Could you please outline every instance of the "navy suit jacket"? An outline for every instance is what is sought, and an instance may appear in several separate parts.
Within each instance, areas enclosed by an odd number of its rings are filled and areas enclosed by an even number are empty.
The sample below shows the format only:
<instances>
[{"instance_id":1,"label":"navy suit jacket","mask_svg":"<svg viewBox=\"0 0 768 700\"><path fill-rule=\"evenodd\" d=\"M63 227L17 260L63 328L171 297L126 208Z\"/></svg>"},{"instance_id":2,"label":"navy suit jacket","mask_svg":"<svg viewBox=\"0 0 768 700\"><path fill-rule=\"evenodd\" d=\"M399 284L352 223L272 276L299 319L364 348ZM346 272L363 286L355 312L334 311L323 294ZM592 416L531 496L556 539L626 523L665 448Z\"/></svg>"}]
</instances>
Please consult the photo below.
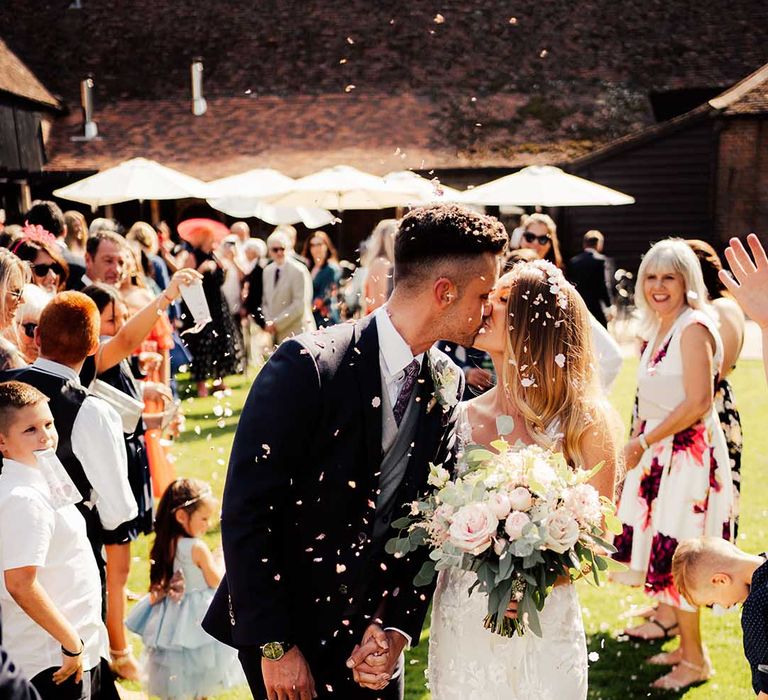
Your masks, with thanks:
<instances>
[{"instance_id":1,"label":"navy suit jacket","mask_svg":"<svg viewBox=\"0 0 768 700\"><path fill-rule=\"evenodd\" d=\"M588 249L570 259L568 267L568 278L574 285L584 300L588 309L602 325L606 327L607 321L601 303L607 306L611 305L611 300L606 273L607 258L593 249Z\"/></svg>"},{"instance_id":2,"label":"navy suit jacket","mask_svg":"<svg viewBox=\"0 0 768 700\"><path fill-rule=\"evenodd\" d=\"M226 572L202 625L212 636L247 653L256 665L258 647L272 640L296 643L310 664L318 689L344 681L349 674L343 663L372 619L407 632L417 644L432 590L414 587L413 578L429 554L425 548L397 560L383 551L386 538L374 540L373 529L382 447L381 380L377 326L371 317L299 336L282 344L256 378L242 412L233 445L223 499L221 524ZM434 347L426 355L416 389L421 409L408 466L396 500L402 507L393 517L405 514L406 505L426 490L430 463L450 463L455 439L456 409L446 413L431 401L434 390L429 364L445 356Z\"/></svg>"},{"instance_id":3,"label":"navy suit jacket","mask_svg":"<svg viewBox=\"0 0 768 700\"><path fill-rule=\"evenodd\" d=\"M38 693L28 680L21 675L19 671L2 646L2 630L0 626L0 699L5 700L40 700Z\"/></svg>"}]
</instances>

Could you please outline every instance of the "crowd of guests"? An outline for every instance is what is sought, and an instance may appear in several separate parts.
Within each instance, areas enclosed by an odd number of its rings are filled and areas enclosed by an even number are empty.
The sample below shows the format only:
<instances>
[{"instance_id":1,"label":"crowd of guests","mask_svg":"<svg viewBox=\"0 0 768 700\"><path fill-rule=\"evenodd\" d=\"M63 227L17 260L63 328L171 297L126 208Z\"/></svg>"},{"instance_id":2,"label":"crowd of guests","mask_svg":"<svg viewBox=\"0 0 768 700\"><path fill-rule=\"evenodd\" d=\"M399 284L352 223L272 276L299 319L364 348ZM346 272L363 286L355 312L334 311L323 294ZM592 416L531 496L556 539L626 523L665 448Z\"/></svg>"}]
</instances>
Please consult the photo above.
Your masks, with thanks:
<instances>
[{"instance_id":1,"label":"crowd of guests","mask_svg":"<svg viewBox=\"0 0 768 700\"><path fill-rule=\"evenodd\" d=\"M393 286L396 219L382 220L361 245L359 267L340 260L330 236L323 230L310 231L299 254L295 227L279 225L265 241L253 237L245 221L228 226L209 219L190 219L179 224L176 238L168 229L137 221L127 232L107 218L88 223L80 212L63 212L53 202L36 202L19 223L0 230L0 558L3 643L42 698L71 698L87 686L89 697L117 697L112 674L136 681L143 675L127 639L126 626L141 635L149 652L149 690L163 697L202 697L242 681L235 657L195 625L223 574L223 563L201 539L214 519L216 503L207 483L177 478L160 445L178 420L176 371L187 365L200 397L226 389L225 378L258 361L286 338L373 312L387 301ZM631 434L624 450L625 471L618 512L623 525L615 558L628 566L616 580L643 588L654 604L636 613L645 620L625 632L639 641L680 636L677 650L652 656L649 663L672 667L655 685L677 689L709 678L713 672L700 631L699 605L723 600L708 589L700 560L754 573L759 562L729 546L737 534L742 442L740 418L729 376L739 357L745 334L745 315L730 293L738 286L723 274L719 255L704 241L669 239L653 244L640 265L635 293L642 346ZM621 368L622 354L609 330L613 274L599 230L585 233L582 252L566 262L562 256L554 220L539 212L522 218L504 262L505 268L544 259L564 271L589 308L596 367L606 393ZM126 586L131 564L130 542L155 531L151 560L151 593L127 615ZM466 374L468 395L483 392L495 384L492 364L482 352L453 345L445 348ZM210 317L203 325L180 300L186 288L201 284ZM746 277L753 272L742 259L739 269Z\"/></svg>"}]
</instances>

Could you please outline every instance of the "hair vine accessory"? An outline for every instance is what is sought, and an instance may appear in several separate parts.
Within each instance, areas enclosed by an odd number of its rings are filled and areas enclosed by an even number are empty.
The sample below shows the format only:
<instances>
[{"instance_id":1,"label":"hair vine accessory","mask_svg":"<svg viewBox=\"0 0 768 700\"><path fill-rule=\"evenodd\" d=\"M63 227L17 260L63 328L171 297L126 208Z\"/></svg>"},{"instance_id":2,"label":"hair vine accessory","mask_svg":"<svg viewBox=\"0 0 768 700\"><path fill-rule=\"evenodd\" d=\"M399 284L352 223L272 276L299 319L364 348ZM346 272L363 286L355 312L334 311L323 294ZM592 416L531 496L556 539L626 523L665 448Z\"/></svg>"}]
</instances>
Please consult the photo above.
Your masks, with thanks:
<instances>
[{"instance_id":1,"label":"hair vine accessory","mask_svg":"<svg viewBox=\"0 0 768 700\"><path fill-rule=\"evenodd\" d=\"M25 222L22 232L22 237L14 246L12 251L14 254L22 242L31 242L42 243L52 245L56 245L56 238L49 232L40 225L36 225Z\"/></svg>"},{"instance_id":2,"label":"hair vine accessory","mask_svg":"<svg viewBox=\"0 0 768 700\"><path fill-rule=\"evenodd\" d=\"M196 496L192 498L187 500L171 509L171 514L177 511L188 507L204 499L212 496L212 491L209 489L204 489L201 493Z\"/></svg>"}]
</instances>

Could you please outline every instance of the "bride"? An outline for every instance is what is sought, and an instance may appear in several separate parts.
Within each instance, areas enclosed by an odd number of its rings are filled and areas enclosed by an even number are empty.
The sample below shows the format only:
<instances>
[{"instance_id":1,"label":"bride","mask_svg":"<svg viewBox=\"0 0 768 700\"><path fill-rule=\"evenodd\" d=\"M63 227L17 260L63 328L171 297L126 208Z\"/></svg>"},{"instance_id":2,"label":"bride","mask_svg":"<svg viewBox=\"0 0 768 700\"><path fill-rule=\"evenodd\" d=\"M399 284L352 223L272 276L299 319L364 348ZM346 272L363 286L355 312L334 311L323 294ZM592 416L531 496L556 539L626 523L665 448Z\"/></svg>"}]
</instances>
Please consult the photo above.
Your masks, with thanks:
<instances>
[{"instance_id":1,"label":"bride","mask_svg":"<svg viewBox=\"0 0 768 700\"><path fill-rule=\"evenodd\" d=\"M490 354L499 380L495 388L460 406L459 443L488 445L498 438L497 418L508 415L515 425L504 437L511 445L519 441L562 450L574 468L590 468L602 461L606 465L591 481L601 494L613 499L617 456L616 428L620 428L616 414L602 395L596 378L587 309L582 299L557 268L543 261L518 264L498 281L493 294L493 311L474 346ZM576 588L566 580L558 581L548 598L540 617L543 637L539 638L529 630L521 637L504 638L485 629L482 623L487 611L485 596L478 592L467 594L475 574L451 569L440 574L433 604L428 677L433 700L528 700L583 700L587 695L587 649ZM504 418L505 433L513 423Z\"/></svg>"}]
</instances>

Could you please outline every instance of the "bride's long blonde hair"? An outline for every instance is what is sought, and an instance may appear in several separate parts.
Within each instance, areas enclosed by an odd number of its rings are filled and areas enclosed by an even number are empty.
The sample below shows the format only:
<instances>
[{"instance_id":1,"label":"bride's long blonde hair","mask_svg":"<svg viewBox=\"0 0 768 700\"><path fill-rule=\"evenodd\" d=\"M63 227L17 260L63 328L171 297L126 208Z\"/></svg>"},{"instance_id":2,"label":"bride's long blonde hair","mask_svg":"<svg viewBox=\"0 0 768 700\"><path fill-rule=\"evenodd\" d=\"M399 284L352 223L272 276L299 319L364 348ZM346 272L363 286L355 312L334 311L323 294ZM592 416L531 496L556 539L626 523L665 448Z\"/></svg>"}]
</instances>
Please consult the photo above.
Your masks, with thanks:
<instances>
[{"instance_id":1,"label":"bride's long blonde hair","mask_svg":"<svg viewBox=\"0 0 768 700\"><path fill-rule=\"evenodd\" d=\"M499 282L499 286L510 286L507 309L509 328L501 380L502 386L535 442L546 448L562 449L569 463L577 467L589 468L595 465L586 465L581 447L585 434L594 428L607 404L598 382L588 311L583 300L557 267L548 262L539 260L515 265Z\"/></svg>"}]
</instances>

